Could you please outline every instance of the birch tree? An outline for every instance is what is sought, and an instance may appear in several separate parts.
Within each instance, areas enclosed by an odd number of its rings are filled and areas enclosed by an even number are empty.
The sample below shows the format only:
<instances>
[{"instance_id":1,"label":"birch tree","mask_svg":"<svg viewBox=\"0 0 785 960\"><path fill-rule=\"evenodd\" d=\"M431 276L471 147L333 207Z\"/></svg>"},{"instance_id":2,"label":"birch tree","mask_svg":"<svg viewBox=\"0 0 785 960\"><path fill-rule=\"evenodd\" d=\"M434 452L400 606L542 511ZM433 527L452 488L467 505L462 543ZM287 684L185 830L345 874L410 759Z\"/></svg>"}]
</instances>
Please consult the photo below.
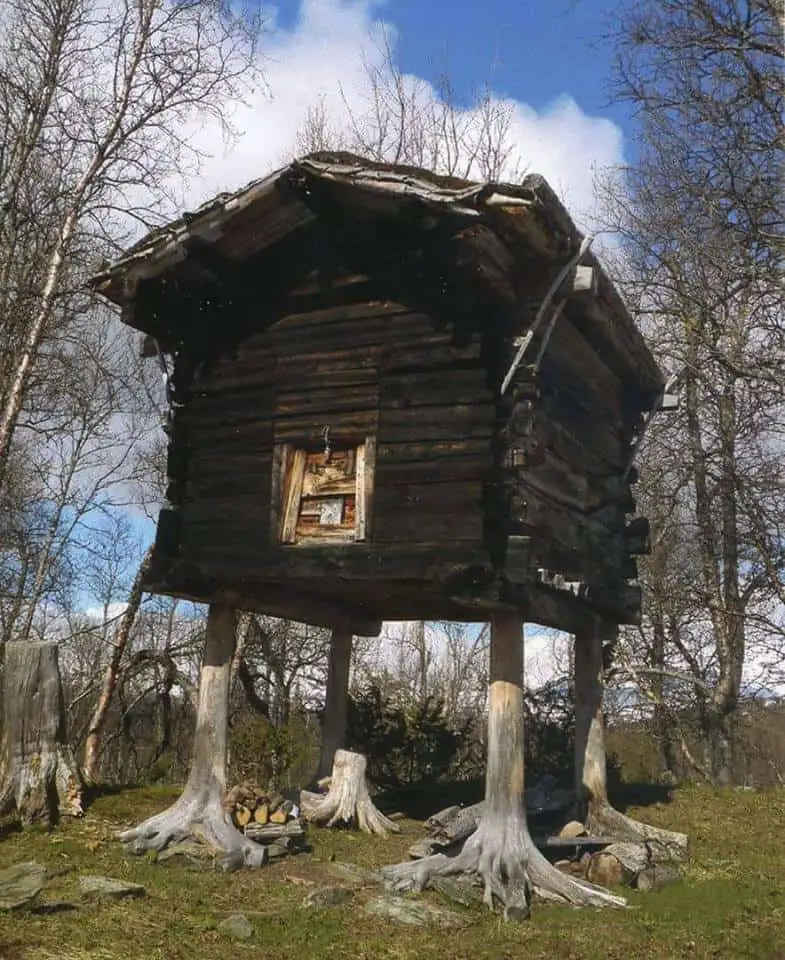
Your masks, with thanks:
<instances>
[{"instance_id":1,"label":"birch tree","mask_svg":"<svg viewBox=\"0 0 785 960\"><path fill-rule=\"evenodd\" d=\"M606 214L622 240L630 296L665 367L680 377L682 410L652 430L650 460L670 467L645 494L656 517L655 541L660 543L647 568L648 586L658 592L648 626L655 671L681 675L692 688L700 719L708 774L715 782L727 782L732 776L734 720L751 643L781 598L785 563L781 532L785 506L785 477L782 465L785 337L780 310L784 212L780 181L783 157L781 125L784 92L781 0L655 0L623 7L614 32L616 96L632 104L639 123L639 161L605 186Z\"/></svg>"},{"instance_id":2,"label":"birch tree","mask_svg":"<svg viewBox=\"0 0 785 960\"><path fill-rule=\"evenodd\" d=\"M4 356L0 394L0 485L7 467L11 446L42 347L79 303L79 287L98 249L109 253L140 224L147 226L172 209L172 184L197 169L199 158L189 140L191 125L207 119L225 121L227 107L254 83L259 20L250 11L219 0L187 0L173 4L160 0L3 0L0 10L0 198L0 333L10 349Z\"/></svg>"}]
</instances>

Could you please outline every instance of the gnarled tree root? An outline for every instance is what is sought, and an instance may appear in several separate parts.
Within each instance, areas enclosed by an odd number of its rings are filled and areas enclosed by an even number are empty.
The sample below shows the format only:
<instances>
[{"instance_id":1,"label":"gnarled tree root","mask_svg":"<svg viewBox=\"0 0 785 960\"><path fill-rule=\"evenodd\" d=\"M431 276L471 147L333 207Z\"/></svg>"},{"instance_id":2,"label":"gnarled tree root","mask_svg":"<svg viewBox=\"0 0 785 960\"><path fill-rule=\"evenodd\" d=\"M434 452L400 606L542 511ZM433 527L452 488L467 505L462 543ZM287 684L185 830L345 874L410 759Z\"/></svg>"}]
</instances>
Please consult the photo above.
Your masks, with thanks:
<instances>
[{"instance_id":1,"label":"gnarled tree root","mask_svg":"<svg viewBox=\"0 0 785 960\"><path fill-rule=\"evenodd\" d=\"M365 775L367 762L364 755L343 750L336 750L328 794L322 795L303 790L300 794L300 805L303 816L308 821L329 827L342 823L351 826L356 825L364 832L385 836L391 832L399 832L399 827L382 814L374 805L369 793Z\"/></svg>"},{"instance_id":2,"label":"gnarled tree root","mask_svg":"<svg viewBox=\"0 0 785 960\"><path fill-rule=\"evenodd\" d=\"M120 832L117 836L131 853L142 854L148 851L161 851L169 845L188 839L210 846L223 854L218 861L222 869L229 871L243 866L260 867L267 863L268 853L265 847L247 838L234 827L222 806L219 789L206 787L199 789L187 787L181 797L168 809L150 818L135 828Z\"/></svg>"},{"instance_id":3,"label":"gnarled tree root","mask_svg":"<svg viewBox=\"0 0 785 960\"><path fill-rule=\"evenodd\" d=\"M575 879L561 872L551 865L534 844L524 822L513 819L506 821L483 820L476 831L456 854L437 854L418 860L383 868L381 873L396 892L412 891L421 892L436 877L465 873L473 876L484 885L484 901L492 910L496 901L502 905L505 919L524 919L529 916L532 894L544 899L574 906L626 906L625 900L596 885Z\"/></svg>"},{"instance_id":4,"label":"gnarled tree root","mask_svg":"<svg viewBox=\"0 0 785 960\"><path fill-rule=\"evenodd\" d=\"M686 834L655 827L630 818L607 803L590 807L586 822L586 828L590 836L643 844L648 848L652 862L686 862L689 858L689 839Z\"/></svg>"}]
</instances>

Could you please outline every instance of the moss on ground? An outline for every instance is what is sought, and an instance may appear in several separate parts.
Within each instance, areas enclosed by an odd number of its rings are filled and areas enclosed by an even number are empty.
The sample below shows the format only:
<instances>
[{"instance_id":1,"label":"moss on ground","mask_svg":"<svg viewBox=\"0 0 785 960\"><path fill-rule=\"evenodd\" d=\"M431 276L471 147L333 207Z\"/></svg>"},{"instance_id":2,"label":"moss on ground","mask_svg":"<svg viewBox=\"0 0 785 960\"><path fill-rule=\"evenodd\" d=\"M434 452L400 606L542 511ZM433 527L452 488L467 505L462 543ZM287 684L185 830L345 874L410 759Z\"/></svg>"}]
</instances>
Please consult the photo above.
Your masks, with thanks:
<instances>
[{"instance_id":1,"label":"moss on ground","mask_svg":"<svg viewBox=\"0 0 785 960\"><path fill-rule=\"evenodd\" d=\"M629 894L631 909L624 911L581 911L538 905L530 922L508 925L482 908L452 907L464 922L454 930L411 928L367 916L359 907L377 890L360 891L350 903L314 913L299 906L313 883L336 883L329 871L329 857L369 867L402 860L409 844L422 835L421 823L405 819L401 835L385 841L344 832L311 830L313 851L258 870L229 874L158 865L147 858L127 858L113 833L167 806L178 793L170 788L129 790L97 798L82 821L66 821L54 833L6 831L0 843L0 867L35 859L54 873L41 902L65 901L80 905L76 911L0 914L0 960L222 960L239 949L245 959L349 960L504 960L526 956L527 960L609 960L695 958L785 960L785 790L761 793L691 788L676 791L672 802L630 811L653 824L686 831L692 839L693 859L682 883L651 895ZM88 904L80 900L76 882L79 873L98 873L143 884L148 892L146 899ZM246 913L254 928L252 940L233 945L216 928L221 919L236 911ZM434 903L443 903L438 893L423 894Z\"/></svg>"}]
</instances>

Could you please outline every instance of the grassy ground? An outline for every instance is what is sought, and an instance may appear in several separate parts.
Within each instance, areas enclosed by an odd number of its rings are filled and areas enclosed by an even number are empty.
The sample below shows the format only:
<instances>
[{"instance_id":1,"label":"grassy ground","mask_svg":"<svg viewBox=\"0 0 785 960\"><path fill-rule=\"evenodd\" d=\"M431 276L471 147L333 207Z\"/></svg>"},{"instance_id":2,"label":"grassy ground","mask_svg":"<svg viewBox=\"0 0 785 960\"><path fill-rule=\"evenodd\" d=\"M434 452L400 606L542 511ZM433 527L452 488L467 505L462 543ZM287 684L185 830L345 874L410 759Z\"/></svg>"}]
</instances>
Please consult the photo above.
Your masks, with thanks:
<instances>
[{"instance_id":1,"label":"grassy ground","mask_svg":"<svg viewBox=\"0 0 785 960\"><path fill-rule=\"evenodd\" d=\"M562 960L636 960L690 958L785 960L785 792L751 793L694 788L677 792L672 802L639 809L637 815L651 823L687 831L693 842L693 861L682 884L645 896L630 892L631 909L594 912L538 905L530 922L507 925L484 909L449 906L462 914L455 930L412 928L369 917L359 907L378 890L360 891L349 904L314 913L299 906L312 881L336 884L328 872L329 857L371 867L403 859L407 845L423 834L420 823L404 820L402 836L384 841L343 832L311 830L313 850L256 872L244 871L228 875L157 865L144 858L126 858L112 833L166 806L177 793L169 789L138 789L99 798L82 821L65 823L52 834L7 832L0 841L0 867L34 859L57 872L42 900L78 903L80 909L50 914L0 914L0 960L219 960L240 952L245 960L312 960L413 960L422 958L488 960L555 958ZM76 878L79 873L98 873L144 884L148 894L144 900L80 904ZM244 911L254 926L253 939L233 945L216 927L222 917ZM443 906L438 893L422 895Z\"/></svg>"}]
</instances>

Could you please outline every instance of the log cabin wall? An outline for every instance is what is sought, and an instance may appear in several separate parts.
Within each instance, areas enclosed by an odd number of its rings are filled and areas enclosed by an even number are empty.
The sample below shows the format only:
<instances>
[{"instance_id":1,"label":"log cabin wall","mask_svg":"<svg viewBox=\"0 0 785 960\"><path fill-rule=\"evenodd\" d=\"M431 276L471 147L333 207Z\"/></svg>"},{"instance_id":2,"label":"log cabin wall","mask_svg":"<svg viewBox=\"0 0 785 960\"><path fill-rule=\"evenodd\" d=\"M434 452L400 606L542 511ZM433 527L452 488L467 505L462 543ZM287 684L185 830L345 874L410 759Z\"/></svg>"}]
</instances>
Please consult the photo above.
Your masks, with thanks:
<instances>
[{"instance_id":1,"label":"log cabin wall","mask_svg":"<svg viewBox=\"0 0 785 960\"><path fill-rule=\"evenodd\" d=\"M620 297L547 183L534 174L519 185L478 185L343 155L316 155L211 203L147 237L94 279L95 287L123 308L123 319L155 339L165 354L176 356L168 499L160 518L150 588L205 599L231 592L237 602L278 600L289 590L288 617L322 595L321 622L332 622L336 600L362 615L393 618L485 619L489 610L512 606L538 622L570 630L591 610L631 623L641 615L634 556L647 550L648 524L634 514L629 462L643 415L662 400L664 380ZM505 392L501 387L521 339L532 334L529 351ZM328 470L317 465L326 430L337 457ZM371 502L359 497L361 469L375 472ZM336 549L300 549L316 539ZM344 544L347 532L363 543ZM535 333L534 316L546 321Z\"/></svg>"},{"instance_id":2,"label":"log cabin wall","mask_svg":"<svg viewBox=\"0 0 785 960\"><path fill-rule=\"evenodd\" d=\"M425 546L449 560L451 543L465 553L470 544L478 565L488 558L484 545L484 486L493 474L491 448L496 412L478 334L456 345L452 324L385 298L362 301L347 280L313 309L287 314L264 330L214 352L209 364L191 364L184 356L178 361L177 398L169 454L171 520L159 535L159 564L166 556L211 572L243 564L250 578L280 574L282 559L279 532L284 491L278 479L280 449L323 450L326 427L332 450L341 451L370 440L375 448L375 473L365 546L396 551L396 565L407 574L406 546L421 555ZM314 566L304 557L301 566L290 548L285 562L287 577L312 575Z\"/></svg>"},{"instance_id":3,"label":"log cabin wall","mask_svg":"<svg viewBox=\"0 0 785 960\"><path fill-rule=\"evenodd\" d=\"M533 363L520 365L503 400L502 465L503 485L508 492L509 516L505 574L514 583L531 582L535 570L541 582L566 581L623 620L639 606L639 589L627 586L637 573L634 555L646 551L647 529L634 536L627 517L636 510L629 467L632 441L641 421L641 410L619 373L604 359L588 335L579 306L575 306L555 324L538 366ZM531 345L530 358L538 356L539 338ZM515 350L507 348L510 361Z\"/></svg>"}]
</instances>

